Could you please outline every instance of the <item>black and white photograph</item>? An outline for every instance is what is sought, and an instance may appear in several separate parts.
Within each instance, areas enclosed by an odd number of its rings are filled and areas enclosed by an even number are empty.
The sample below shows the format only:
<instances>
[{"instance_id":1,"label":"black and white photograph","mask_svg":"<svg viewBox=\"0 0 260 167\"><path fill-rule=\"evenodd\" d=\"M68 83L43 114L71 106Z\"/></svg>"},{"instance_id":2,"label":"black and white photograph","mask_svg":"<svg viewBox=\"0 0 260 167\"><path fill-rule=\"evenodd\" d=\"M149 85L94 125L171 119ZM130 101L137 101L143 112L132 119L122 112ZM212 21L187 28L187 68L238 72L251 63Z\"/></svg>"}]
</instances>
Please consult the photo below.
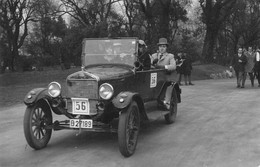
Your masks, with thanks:
<instances>
[{"instance_id":1,"label":"black and white photograph","mask_svg":"<svg viewBox=\"0 0 260 167\"><path fill-rule=\"evenodd\" d=\"M171 167L260 167L260 0L255 0L0 0L0 153L0 167Z\"/></svg>"}]
</instances>

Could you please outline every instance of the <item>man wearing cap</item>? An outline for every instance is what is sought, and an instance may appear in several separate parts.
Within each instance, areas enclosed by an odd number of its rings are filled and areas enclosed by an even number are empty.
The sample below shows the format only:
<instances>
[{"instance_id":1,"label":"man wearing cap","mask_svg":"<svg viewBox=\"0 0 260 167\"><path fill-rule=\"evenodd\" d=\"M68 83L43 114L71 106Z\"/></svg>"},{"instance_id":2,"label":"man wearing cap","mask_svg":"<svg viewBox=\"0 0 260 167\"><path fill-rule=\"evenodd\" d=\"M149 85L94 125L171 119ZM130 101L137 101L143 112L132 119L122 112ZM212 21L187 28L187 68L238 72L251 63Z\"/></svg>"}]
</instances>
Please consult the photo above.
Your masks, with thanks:
<instances>
[{"instance_id":1,"label":"man wearing cap","mask_svg":"<svg viewBox=\"0 0 260 167\"><path fill-rule=\"evenodd\" d=\"M175 70L176 68L176 62L174 58L174 55L170 53L167 53L167 51L168 43L166 38L160 38L159 41L158 45L159 49L157 52L157 53L152 54L151 58L151 62L154 67L156 68L165 69L169 72L171 72ZM170 108L170 104L171 94L173 88L171 84L170 86L168 86L165 94L165 98L163 102L164 107L168 109Z\"/></svg>"},{"instance_id":2,"label":"man wearing cap","mask_svg":"<svg viewBox=\"0 0 260 167\"><path fill-rule=\"evenodd\" d=\"M137 61L135 62L135 66L137 71L148 70L151 68L151 61L150 56L146 49L147 46L146 45L144 41L143 40L139 40L138 43L138 50Z\"/></svg>"}]
</instances>

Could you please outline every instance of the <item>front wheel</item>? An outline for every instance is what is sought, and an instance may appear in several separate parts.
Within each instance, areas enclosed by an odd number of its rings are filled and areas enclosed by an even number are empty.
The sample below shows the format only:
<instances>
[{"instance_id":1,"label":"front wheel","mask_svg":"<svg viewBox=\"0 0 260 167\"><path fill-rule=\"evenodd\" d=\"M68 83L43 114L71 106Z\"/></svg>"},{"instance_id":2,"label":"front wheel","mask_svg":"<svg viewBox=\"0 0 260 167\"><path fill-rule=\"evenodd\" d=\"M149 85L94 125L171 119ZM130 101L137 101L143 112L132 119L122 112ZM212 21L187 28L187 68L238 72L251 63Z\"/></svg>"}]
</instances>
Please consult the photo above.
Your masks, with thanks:
<instances>
[{"instance_id":1,"label":"front wheel","mask_svg":"<svg viewBox=\"0 0 260 167\"><path fill-rule=\"evenodd\" d=\"M25 112L23 126L24 124L24 134L28 144L33 148L37 150L44 148L48 143L51 137L52 131L52 129L46 129L47 126L52 124L52 116L51 111L49 107L46 102L40 101L42 102L37 102L35 105L27 107Z\"/></svg>"},{"instance_id":2,"label":"front wheel","mask_svg":"<svg viewBox=\"0 0 260 167\"><path fill-rule=\"evenodd\" d=\"M132 155L135 151L137 143L138 136L140 128L140 120L139 109L137 104L134 100L127 109L126 111L122 111L122 112L119 117L118 131L118 135L119 149L121 153L124 157L128 157Z\"/></svg>"},{"instance_id":3,"label":"front wheel","mask_svg":"<svg viewBox=\"0 0 260 167\"><path fill-rule=\"evenodd\" d=\"M165 118L165 120L167 124L171 124L175 122L176 117L177 113L177 95L175 90L173 87L172 93L172 97L171 97L169 113L164 116Z\"/></svg>"}]
</instances>

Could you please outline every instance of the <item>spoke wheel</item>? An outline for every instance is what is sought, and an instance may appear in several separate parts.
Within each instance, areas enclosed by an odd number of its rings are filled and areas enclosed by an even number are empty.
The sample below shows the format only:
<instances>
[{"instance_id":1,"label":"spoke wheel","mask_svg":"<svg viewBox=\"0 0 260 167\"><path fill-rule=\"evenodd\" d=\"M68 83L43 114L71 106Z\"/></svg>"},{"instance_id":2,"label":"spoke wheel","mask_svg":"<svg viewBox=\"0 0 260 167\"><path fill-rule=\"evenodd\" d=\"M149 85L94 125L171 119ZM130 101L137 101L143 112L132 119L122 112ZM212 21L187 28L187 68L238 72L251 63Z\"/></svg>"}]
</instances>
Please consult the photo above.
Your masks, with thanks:
<instances>
[{"instance_id":1,"label":"spoke wheel","mask_svg":"<svg viewBox=\"0 0 260 167\"><path fill-rule=\"evenodd\" d=\"M170 105L170 112L164 116L165 118L165 120L167 124L171 124L175 122L176 117L177 113L177 95L175 89L173 89L172 94Z\"/></svg>"},{"instance_id":2,"label":"spoke wheel","mask_svg":"<svg viewBox=\"0 0 260 167\"><path fill-rule=\"evenodd\" d=\"M52 115L50 109L45 102L37 102L36 104L32 106L28 106L26 109L24 117L24 123L23 121L24 127L24 134L28 144L33 148L37 150L46 147L50 139L52 133L52 129L46 129L46 126L52 124Z\"/></svg>"},{"instance_id":3,"label":"spoke wheel","mask_svg":"<svg viewBox=\"0 0 260 167\"><path fill-rule=\"evenodd\" d=\"M128 157L132 155L135 151L137 143L139 131L140 129L140 120L139 109L137 103L133 101L130 105L126 111L122 111L122 112L119 117L118 131L118 135L119 149L122 155L126 157Z\"/></svg>"}]
</instances>

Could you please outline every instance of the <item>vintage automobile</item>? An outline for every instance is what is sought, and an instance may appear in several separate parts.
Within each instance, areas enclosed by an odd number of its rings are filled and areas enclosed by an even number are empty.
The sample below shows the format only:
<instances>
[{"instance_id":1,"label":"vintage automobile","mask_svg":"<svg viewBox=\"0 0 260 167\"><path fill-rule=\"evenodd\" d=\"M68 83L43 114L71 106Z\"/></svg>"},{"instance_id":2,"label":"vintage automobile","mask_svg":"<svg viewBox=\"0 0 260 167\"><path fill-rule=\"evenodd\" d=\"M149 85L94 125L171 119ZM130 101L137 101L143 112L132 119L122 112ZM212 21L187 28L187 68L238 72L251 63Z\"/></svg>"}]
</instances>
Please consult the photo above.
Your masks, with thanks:
<instances>
[{"instance_id":1,"label":"vintage automobile","mask_svg":"<svg viewBox=\"0 0 260 167\"><path fill-rule=\"evenodd\" d=\"M177 105L181 100L181 90L178 84L173 81L167 79L168 74L166 70L153 68L146 71L138 71L134 65L137 60L138 42L138 38L122 38L112 39L106 38L102 39L84 39L82 45L82 65L81 70L68 76L66 80L65 88L61 88L61 84L56 82L51 82L47 88L35 88L28 92L23 101L27 106L24 117L24 132L27 142L32 148L37 150L46 147L52 135L52 130L72 129L77 130L79 134L82 131L107 132L113 132L118 133L119 150L123 156L128 157L134 153L136 148L141 121L149 120L149 114L153 112L159 112L159 114L164 116L166 123L170 124L174 122L177 114ZM160 108L167 86L172 86L170 109ZM60 115L65 115L68 119L53 121L53 113ZM156 110L147 110L146 106L147 102L154 102Z\"/></svg>"}]
</instances>

